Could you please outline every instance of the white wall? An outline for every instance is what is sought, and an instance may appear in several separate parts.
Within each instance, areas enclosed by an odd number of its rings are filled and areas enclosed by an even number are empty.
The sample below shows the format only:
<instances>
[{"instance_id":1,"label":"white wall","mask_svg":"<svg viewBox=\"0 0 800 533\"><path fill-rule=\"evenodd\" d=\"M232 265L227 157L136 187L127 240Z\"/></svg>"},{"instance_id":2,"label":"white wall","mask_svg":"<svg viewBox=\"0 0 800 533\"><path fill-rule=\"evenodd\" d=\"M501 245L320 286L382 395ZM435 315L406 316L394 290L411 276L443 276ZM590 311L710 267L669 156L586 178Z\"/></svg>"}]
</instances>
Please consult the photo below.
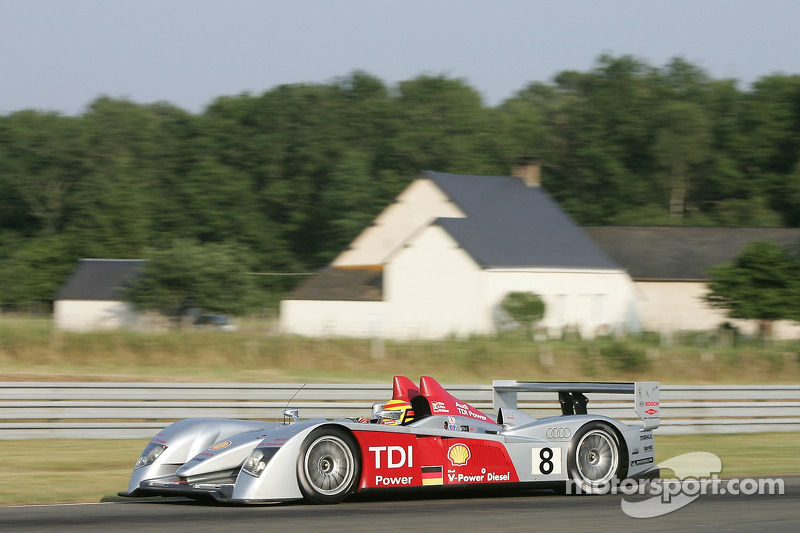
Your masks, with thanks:
<instances>
[{"instance_id":1,"label":"white wall","mask_svg":"<svg viewBox=\"0 0 800 533\"><path fill-rule=\"evenodd\" d=\"M644 329L666 333L685 331L713 331L725 322L729 322L746 334L757 335L758 325L756 321L728 319L723 310L708 307L701 298L708 292L705 282L655 282L637 281L636 286L642 296L641 311ZM780 321L774 324L773 336L779 339L795 339L800 337L800 325L786 321Z\"/></svg>"},{"instance_id":2,"label":"white wall","mask_svg":"<svg viewBox=\"0 0 800 533\"><path fill-rule=\"evenodd\" d=\"M582 336L589 338L600 332L627 331L638 331L641 326L639 314L636 287L625 271L618 270L497 269L484 272L488 282L485 307L497 318L499 304L507 293L514 291L529 291L540 295L546 304L545 315L538 326L557 331L567 327L577 327Z\"/></svg>"},{"instance_id":3,"label":"white wall","mask_svg":"<svg viewBox=\"0 0 800 533\"><path fill-rule=\"evenodd\" d=\"M432 181L426 178L420 178L415 181L398 196L395 203L391 204L350 244L350 248L341 253L333 262L332 266L378 265L385 263L388 256L399 248L414 232L429 224L438 217L461 218L465 216Z\"/></svg>"},{"instance_id":4,"label":"white wall","mask_svg":"<svg viewBox=\"0 0 800 533\"><path fill-rule=\"evenodd\" d=\"M54 304L54 324L56 328L74 331L104 330L135 326L137 321L137 315L129 303L114 301L75 300L57 300Z\"/></svg>"},{"instance_id":5,"label":"white wall","mask_svg":"<svg viewBox=\"0 0 800 533\"><path fill-rule=\"evenodd\" d=\"M745 334L757 335L756 321L730 320L722 311L706 307L700 298L706 291L704 284L697 282L631 282L625 273L580 271L563 272L540 270L497 270L479 271L463 251L457 248L444 248L430 257L421 256L425 246L433 246L435 241L450 239L444 232L432 231L418 241L416 249L405 250L384 272L388 302L288 301L281 302L281 325L284 332L315 336L383 337L404 339L441 337L474 333L491 333L495 331L497 306L509 291L532 291L542 296L546 304L546 314L540 325L555 330L578 325L582 336L589 338L601 330L615 331L621 328L627 331L649 330L665 333L685 331L713 331L723 322L731 322ZM800 339L800 325L782 320L775 324L774 335L780 339ZM425 266L434 261L446 268L428 273Z\"/></svg>"},{"instance_id":6,"label":"white wall","mask_svg":"<svg viewBox=\"0 0 800 533\"><path fill-rule=\"evenodd\" d=\"M328 301L306 300L283 300L280 304L280 328L282 333L318 337L334 337L338 336L368 338L392 337L386 329L386 303L378 301Z\"/></svg>"}]
</instances>

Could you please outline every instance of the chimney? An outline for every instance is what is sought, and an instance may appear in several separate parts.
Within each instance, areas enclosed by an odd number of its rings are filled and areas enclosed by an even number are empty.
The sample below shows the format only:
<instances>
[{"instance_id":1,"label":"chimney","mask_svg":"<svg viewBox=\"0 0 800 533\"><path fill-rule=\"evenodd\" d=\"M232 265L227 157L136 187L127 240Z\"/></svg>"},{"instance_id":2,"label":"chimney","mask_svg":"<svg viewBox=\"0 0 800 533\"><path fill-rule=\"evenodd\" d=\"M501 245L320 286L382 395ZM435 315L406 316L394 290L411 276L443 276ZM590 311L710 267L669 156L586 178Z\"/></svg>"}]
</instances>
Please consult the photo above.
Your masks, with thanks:
<instances>
[{"instance_id":1,"label":"chimney","mask_svg":"<svg viewBox=\"0 0 800 533\"><path fill-rule=\"evenodd\" d=\"M524 156L519 158L512 172L512 176L520 178L530 187L541 187L541 166L538 158L531 156Z\"/></svg>"}]
</instances>

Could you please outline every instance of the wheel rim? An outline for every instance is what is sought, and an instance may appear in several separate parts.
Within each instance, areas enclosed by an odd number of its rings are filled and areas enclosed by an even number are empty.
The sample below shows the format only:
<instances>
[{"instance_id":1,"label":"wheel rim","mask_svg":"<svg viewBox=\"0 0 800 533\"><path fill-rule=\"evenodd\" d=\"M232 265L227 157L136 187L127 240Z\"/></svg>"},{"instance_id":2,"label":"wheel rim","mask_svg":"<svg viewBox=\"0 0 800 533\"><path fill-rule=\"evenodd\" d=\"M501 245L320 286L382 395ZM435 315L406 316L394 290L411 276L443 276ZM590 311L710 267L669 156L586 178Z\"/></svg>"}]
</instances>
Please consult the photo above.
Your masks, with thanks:
<instances>
[{"instance_id":1,"label":"wheel rim","mask_svg":"<svg viewBox=\"0 0 800 533\"><path fill-rule=\"evenodd\" d=\"M598 485L610 481L617 469L619 459L616 445L612 437L602 430L593 430L586 433L581 439L577 447L576 460L578 471L582 479L591 484Z\"/></svg>"},{"instance_id":2,"label":"wheel rim","mask_svg":"<svg viewBox=\"0 0 800 533\"><path fill-rule=\"evenodd\" d=\"M306 477L314 489L318 492L325 495L336 495L347 489L352 481L354 473L354 457L348 445L340 438L333 436L323 436L314 441L309 447L305 455L304 466Z\"/></svg>"}]
</instances>

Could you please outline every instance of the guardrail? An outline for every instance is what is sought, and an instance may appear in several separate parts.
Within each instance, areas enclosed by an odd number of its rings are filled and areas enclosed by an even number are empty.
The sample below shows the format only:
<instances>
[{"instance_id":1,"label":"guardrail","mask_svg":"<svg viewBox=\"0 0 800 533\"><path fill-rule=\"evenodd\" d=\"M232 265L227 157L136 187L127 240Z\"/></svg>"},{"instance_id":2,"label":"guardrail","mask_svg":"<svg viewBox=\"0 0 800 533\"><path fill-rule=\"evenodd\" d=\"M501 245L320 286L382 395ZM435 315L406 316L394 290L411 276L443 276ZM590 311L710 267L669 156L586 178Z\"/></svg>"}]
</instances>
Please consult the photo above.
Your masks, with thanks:
<instances>
[{"instance_id":1,"label":"guardrail","mask_svg":"<svg viewBox=\"0 0 800 533\"><path fill-rule=\"evenodd\" d=\"M58 438L84 438L88 439L133 438L148 439L169 423L183 418L208 417L281 420L283 409L289 406L300 409L301 418L356 416L368 416L373 402L388 400L392 394L390 384L206 383L0 382L0 440ZM779 432L800 431L800 385L696 386L666 385L661 388L661 425L656 434ZM589 412L603 414L632 423L638 422L630 395L598 394L589 393ZM556 395L549 393L519 393L519 407L537 417L554 416L561 413ZM446 385L447 389L455 396L488 413L492 411L492 385Z\"/></svg>"}]
</instances>

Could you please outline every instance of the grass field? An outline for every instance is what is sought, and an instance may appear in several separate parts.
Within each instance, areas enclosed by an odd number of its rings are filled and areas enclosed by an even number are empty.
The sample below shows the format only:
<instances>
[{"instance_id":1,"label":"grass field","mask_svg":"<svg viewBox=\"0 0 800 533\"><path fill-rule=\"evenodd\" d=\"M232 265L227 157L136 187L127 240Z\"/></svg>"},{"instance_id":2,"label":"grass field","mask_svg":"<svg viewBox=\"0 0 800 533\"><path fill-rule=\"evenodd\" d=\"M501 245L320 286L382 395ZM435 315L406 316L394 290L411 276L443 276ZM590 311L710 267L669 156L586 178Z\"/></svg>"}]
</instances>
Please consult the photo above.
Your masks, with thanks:
<instances>
[{"instance_id":1,"label":"grass field","mask_svg":"<svg viewBox=\"0 0 800 533\"><path fill-rule=\"evenodd\" d=\"M105 498L116 497L117 492L126 489L133 465L147 441L140 440L31 440L27 441L0 441L0 505L82 502L98 502ZM800 459L796 456L800 445L800 433L758 434L657 436L655 440L657 462L691 451L704 451L717 454L722 459L723 469L720 477L746 477L758 475L772 475L800 474Z\"/></svg>"},{"instance_id":2,"label":"grass field","mask_svg":"<svg viewBox=\"0 0 800 533\"><path fill-rule=\"evenodd\" d=\"M535 342L519 337L484 337L436 342L385 342L345 339L316 340L272 335L269 328L254 323L235 333L180 331L157 333L124 332L62 333L54 331L49 320L0 316L0 381L81 381L338 382L387 383L395 373L415 378L424 373L446 383L480 384L503 378L578 381L616 381L657 380L664 384L747 384L800 383L800 345L791 342L766 346L754 343L730 347L718 346L712 336L683 337L681 344L663 346L656 335L642 335L622 341L611 339ZM0 504L97 501L126 488L130 471L145 442L136 440L60 440L0 441ZM657 461L690 451L707 451L721 456L724 477L777 474L800 474L800 433L798 434L656 436Z\"/></svg>"},{"instance_id":3,"label":"grass field","mask_svg":"<svg viewBox=\"0 0 800 533\"><path fill-rule=\"evenodd\" d=\"M698 336L683 339L684 344L663 346L655 335L642 335L621 341L609 338L587 341L575 339L537 343L517 336L406 342L345 339L310 339L269 334L268 328L250 327L234 333L184 330L155 333L117 331L85 333L55 332L48 320L0 318L0 381L92 381L385 382L398 372L412 376L427 374L447 383L487 383L494 379L617 381L657 380L665 384L713 384L800 383L800 344L788 343L765 346L755 343L732 347L718 347L712 337Z\"/></svg>"}]
</instances>

